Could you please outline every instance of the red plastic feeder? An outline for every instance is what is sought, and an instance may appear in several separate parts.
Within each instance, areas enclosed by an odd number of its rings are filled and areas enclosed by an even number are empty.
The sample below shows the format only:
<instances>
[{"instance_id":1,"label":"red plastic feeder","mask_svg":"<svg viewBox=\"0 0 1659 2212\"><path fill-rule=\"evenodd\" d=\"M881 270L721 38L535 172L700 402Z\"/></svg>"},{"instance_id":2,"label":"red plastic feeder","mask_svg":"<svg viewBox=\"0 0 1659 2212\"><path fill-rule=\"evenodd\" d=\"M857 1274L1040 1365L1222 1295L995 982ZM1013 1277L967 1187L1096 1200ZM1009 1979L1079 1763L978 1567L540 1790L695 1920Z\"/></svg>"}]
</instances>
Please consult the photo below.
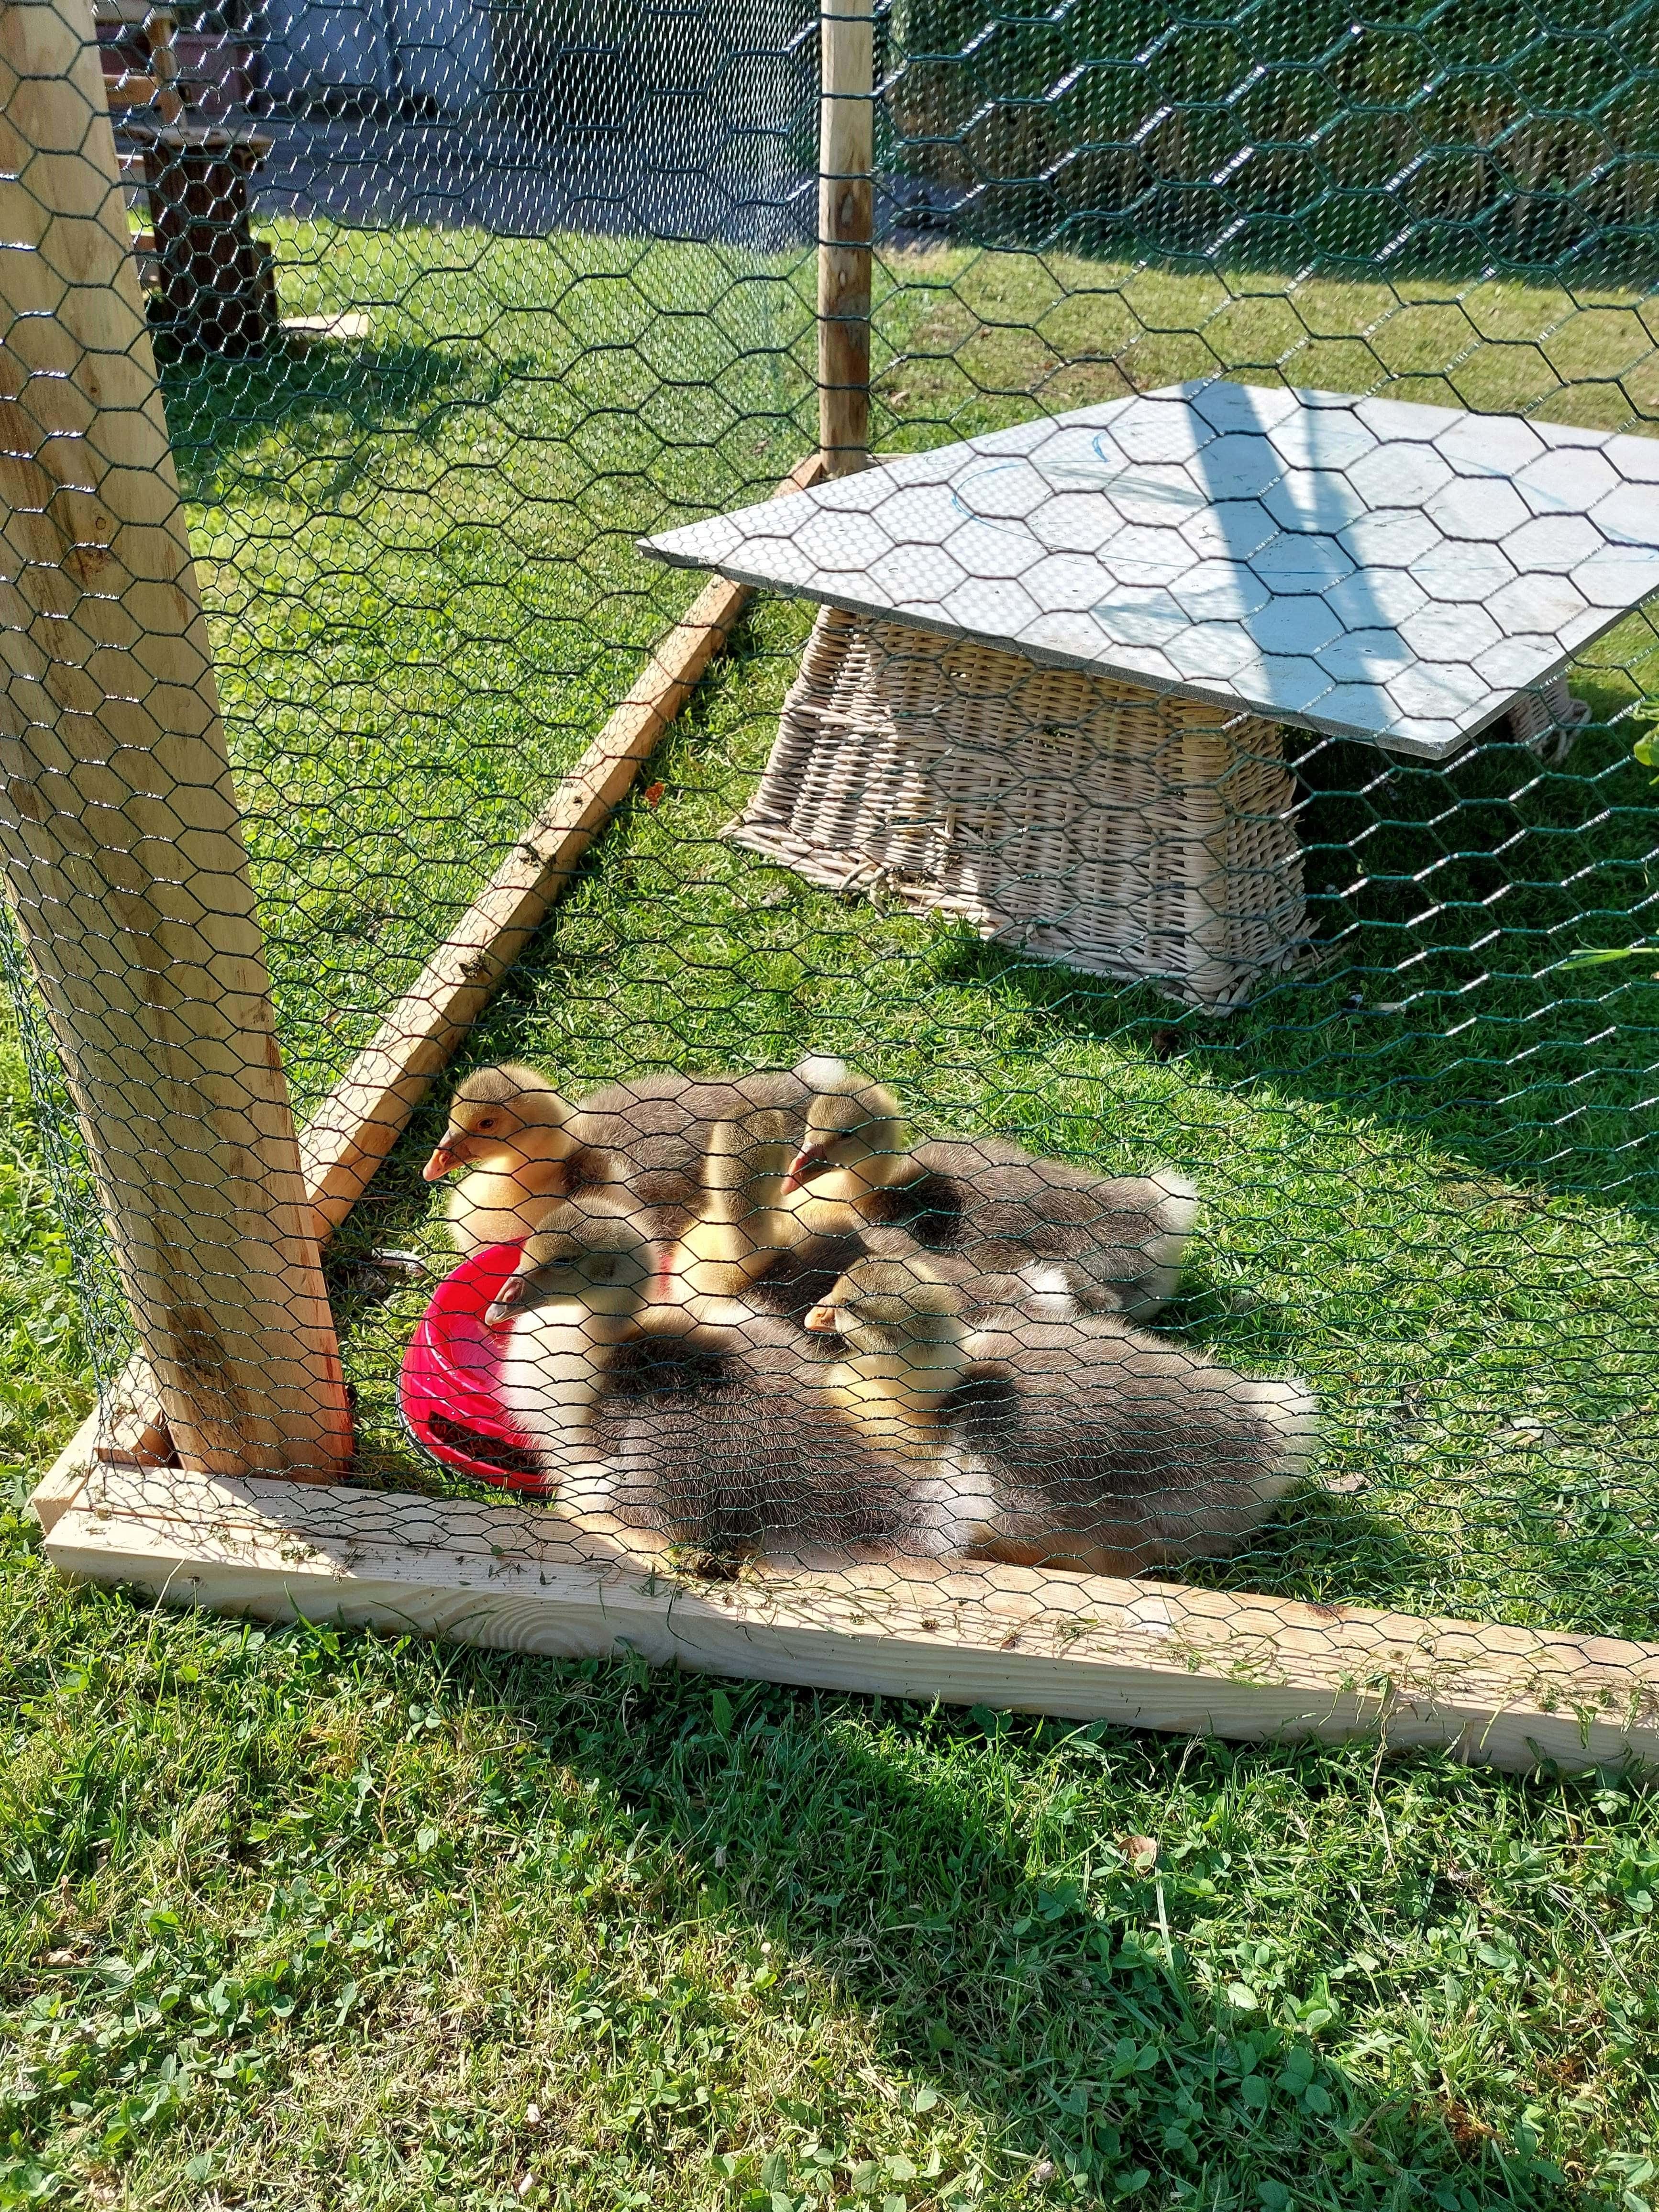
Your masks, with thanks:
<instances>
[{"instance_id":1,"label":"red plastic feeder","mask_svg":"<svg viewBox=\"0 0 1659 2212\"><path fill-rule=\"evenodd\" d=\"M400 1403L405 1424L416 1443L441 1464L479 1481L542 1497L551 1486L538 1466L534 1443L515 1428L499 1402L499 1376L507 1331L488 1328L483 1316L517 1263L522 1243L493 1245L469 1256L441 1281L404 1353L400 1376Z\"/></svg>"}]
</instances>

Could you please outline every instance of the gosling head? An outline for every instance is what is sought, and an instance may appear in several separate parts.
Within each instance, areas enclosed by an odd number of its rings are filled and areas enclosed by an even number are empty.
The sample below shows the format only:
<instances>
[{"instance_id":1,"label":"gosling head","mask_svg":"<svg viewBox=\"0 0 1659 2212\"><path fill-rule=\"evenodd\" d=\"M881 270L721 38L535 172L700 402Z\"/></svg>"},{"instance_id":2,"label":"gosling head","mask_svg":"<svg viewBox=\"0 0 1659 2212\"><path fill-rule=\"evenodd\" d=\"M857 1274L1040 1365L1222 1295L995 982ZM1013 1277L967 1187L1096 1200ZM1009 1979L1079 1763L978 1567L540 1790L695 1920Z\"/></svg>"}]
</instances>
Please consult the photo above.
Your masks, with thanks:
<instances>
[{"instance_id":1,"label":"gosling head","mask_svg":"<svg viewBox=\"0 0 1659 2212\"><path fill-rule=\"evenodd\" d=\"M811 1091L803 1139L783 1177L782 1193L787 1200L794 1193L855 1205L873 1191L909 1181L915 1172L910 1155L908 1133L894 1093L842 1060L815 1054L801 1062L796 1072Z\"/></svg>"},{"instance_id":2,"label":"gosling head","mask_svg":"<svg viewBox=\"0 0 1659 2212\"><path fill-rule=\"evenodd\" d=\"M514 1269L486 1312L487 1325L499 1327L529 1311L552 1303L575 1302L599 1314L629 1316L646 1300L656 1270L657 1255L649 1234L637 1218L620 1207L567 1200L560 1208L554 1224L527 1240Z\"/></svg>"},{"instance_id":3,"label":"gosling head","mask_svg":"<svg viewBox=\"0 0 1659 2212\"><path fill-rule=\"evenodd\" d=\"M866 1259L859 1261L838 1279L823 1303L806 1314L804 1326L813 1332L837 1332L855 1352L902 1353L919 1346L953 1344L961 1337L965 1302L957 1287L935 1278L912 1261Z\"/></svg>"},{"instance_id":4,"label":"gosling head","mask_svg":"<svg viewBox=\"0 0 1659 2212\"><path fill-rule=\"evenodd\" d=\"M544 1076L522 1063L502 1063L475 1071L459 1086L451 1103L447 1127L422 1170L425 1181L436 1182L459 1164L484 1165L505 1171L520 1164L532 1147L525 1141L530 1131L537 1133L532 1146L538 1157L547 1152L549 1134L563 1137L569 1107ZM571 1150L571 1141L566 1137L562 1150Z\"/></svg>"}]
</instances>

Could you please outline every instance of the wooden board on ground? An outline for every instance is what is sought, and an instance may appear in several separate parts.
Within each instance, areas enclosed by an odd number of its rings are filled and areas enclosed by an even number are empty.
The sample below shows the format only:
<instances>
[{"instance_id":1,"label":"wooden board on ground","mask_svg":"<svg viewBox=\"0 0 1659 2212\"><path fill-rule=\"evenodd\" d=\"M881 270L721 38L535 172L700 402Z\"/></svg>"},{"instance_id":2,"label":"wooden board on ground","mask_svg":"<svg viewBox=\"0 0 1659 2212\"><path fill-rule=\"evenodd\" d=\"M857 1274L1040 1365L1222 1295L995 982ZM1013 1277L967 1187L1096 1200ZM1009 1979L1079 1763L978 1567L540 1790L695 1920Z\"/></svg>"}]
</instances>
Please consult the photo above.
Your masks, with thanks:
<instances>
[{"instance_id":1,"label":"wooden board on ground","mask_svg":"<svg viewBox=\"0 0 1659 2212\"><path fill-rule=\"evenodd\" d=\"M838 1575L751 1571L732 1584L702 1582L608 1553L550 1513L504 1503L471 1503L106 1464L47 1536L47 1555L64 1573L237 1614L385 1627L564 1657L633 1652L721 1674L1254 1740L1378 1735L1389 1746L1449 1745L1468 1758L1519 1771L1551 1759L1565 1768L1659 1756L1659 1646L1185 1588L979 1565L915 1572L865 1566Z\"/></svg>"},{"instance_id":2,"label":"wooden board on ground","mask_svg":"<svg viewBox=\"0 0 1659 2212\"><path fill-rule=\"evenodd\" d=\"M30 1496L29 1506L43 1532L48 1534L75 1500L94 1468L103 1462L161 1466L174 1458L150 1369L141 1355L135 1355L62 1449Z\"/></svg>"}]
</instances>

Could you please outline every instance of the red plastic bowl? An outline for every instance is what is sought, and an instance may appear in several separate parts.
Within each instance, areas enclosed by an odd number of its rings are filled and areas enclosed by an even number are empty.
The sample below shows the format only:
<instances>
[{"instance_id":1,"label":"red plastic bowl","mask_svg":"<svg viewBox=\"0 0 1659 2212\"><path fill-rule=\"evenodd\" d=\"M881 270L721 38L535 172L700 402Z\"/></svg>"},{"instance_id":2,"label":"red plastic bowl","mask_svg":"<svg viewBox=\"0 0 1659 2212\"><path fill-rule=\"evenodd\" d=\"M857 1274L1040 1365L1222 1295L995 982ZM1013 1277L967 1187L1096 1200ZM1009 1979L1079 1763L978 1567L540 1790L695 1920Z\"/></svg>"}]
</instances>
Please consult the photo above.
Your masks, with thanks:
<instances>
[{"instance_id":1,"label":"red plastic bowl","mask_svg":"<svg viewBox=\"0 0 1659 2212\"><path fill-rule=\"evenodd\" d=\"M515 1428L499 1403L499 1373L507 1332L488 1328L483 1316L517 1263L522 1243L493 1245L469 1256L441 1281L406 1350L400 1373L400 1402L405 1424L416 1443L441 1463L479 1481L536 1495L547 1495L550 1481L537 1468L535 1444Z\"/></svg>"}]
</instances>

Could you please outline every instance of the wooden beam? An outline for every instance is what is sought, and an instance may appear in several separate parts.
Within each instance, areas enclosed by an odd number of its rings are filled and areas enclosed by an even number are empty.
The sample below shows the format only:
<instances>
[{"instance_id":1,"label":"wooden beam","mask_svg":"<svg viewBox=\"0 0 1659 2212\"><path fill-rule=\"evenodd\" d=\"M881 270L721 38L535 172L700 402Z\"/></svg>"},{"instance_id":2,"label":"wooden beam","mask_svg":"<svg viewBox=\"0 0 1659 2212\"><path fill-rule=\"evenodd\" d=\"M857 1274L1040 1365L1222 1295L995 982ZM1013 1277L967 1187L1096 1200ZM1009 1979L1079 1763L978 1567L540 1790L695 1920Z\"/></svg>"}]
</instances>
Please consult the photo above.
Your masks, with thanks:
<instances>
[{"instance_id":1,"label":"wooden beam","mask_svg":"<svg viewBox=\"0 0 1659 2212\"><path fill-rule=\"evenodd\" d=\"M155 8L149 9L144 22L145 37L151 53L155 89L155 105L162 124L169 126L180 123L185 113L185 100L178 88L179 65L175 44L176 20L172 9Z\"/></svg>"},{"instance_id":2,"label":"wooden beam","mask_svg":"<svg viewBox=\"0 0 1659 2212\"><path fill-rule=\"evenodd\" d=\"M108 80L108 99L112 109L149 107L155 103L158 87L155 76L124 70L120 76Z\"/></svg>"},{"instance_id":3,"label":"wooden beam","mask_svg":"<svg viewBox=\"0 0 1659 2212\"><path fill-rule=\"evenodd\" d=\"M872 0L820 0L822 90L820 109L818 297L818 362L820 443L827 474L833 477L861 471L869 459L872 275L874 210L874 52Z\"/></svg>"},{"instance_id":4,"label":"wooden beam","mask_svg":"<svg viewBox=\"0 0 1659 2212\"><path fill-rule=\"evenodd\" d=\"M838 1575L758 1571L727 1585L678 1577L659 1562L616 1555L545 1510L103 1465L48 1534L46 1554L64 1573L102 1583L133 1583L169 1601L257 1617L370 1625L565 1657L622 1650L717 1674L1253 1740L1379 1735L1389 1746L1449 1745L1468 1758L1524 1771L1546 1757L1570 1768L1659 1753L1659 1646L1157 1584L980 1565L914 1573L866 1566Z\"/></svg>"},{"instance_id":5,"label":"wooden beam","mask_svg":"<svg viewBox=\"0 0 1659 2212\"><path fill-rule=\"evenodd\" d=\"M141 1356L131 1359L62 1449L31 1494L28 1504L43 1532L48 1534L74 1502L95 1468L106 1463L160 1467L176 1458L161 1413L153 1376Z\"/></svg>"},{"instance_id":6,"label":"wooden beam","mask_svg":"<svg viewBox=\"0 0 1659 2212\"><path fill-rule=\"evenodd\" d=\"M321 1240L345 1218L406 1126L434 1077L448 1061L634 782L638 771L676 720L749 602L750 588L716 578L659 644L626 697L405 994L310 1120L301 1139L301 1162ZM781 483L774 496L807 489L821 474L819 457L813 454Z\"/></svg>"},{"instance_id":7,"label":"wooden beam","mask_svg":"<svg viewBox=\"0 0 1659 2212\"><path fill-rule=\"evenodd\" d=\"M9 896L76 1108L125 1291L173 1437L186 1463L226 1474L255 1468L310 1479L336 1474L352 1450L349 1410L304 1189L212 663L128 229L89 0L35 0L0 12L0 620L9 645L0 717L0 847Z\"/></svg>"}]
</instances>

